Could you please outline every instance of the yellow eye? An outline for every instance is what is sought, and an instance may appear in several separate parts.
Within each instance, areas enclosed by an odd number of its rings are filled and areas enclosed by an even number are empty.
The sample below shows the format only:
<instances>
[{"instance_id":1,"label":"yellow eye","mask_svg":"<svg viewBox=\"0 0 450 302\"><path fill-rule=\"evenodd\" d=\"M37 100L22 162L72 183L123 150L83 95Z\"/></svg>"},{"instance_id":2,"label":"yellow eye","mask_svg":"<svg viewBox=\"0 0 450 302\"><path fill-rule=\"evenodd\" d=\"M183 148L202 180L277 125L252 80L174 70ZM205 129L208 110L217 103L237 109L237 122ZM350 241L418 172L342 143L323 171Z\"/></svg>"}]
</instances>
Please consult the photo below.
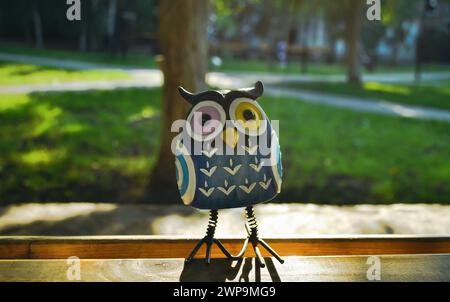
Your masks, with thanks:
<instances>
[{"instance_id":1,"label":"yellow eye","mask_svg":"<svg viewBox=\"0 0 450 302\"><path fill-rule=\"evenodd\" d=\"M235 101L234 101L230 107L230 114L231 118L235 121L236 126L240 132L248 133L250 135L254 136L260 134L266 130L261 128L266 124L264 122L265 118L264 114L262 110L256 102L252 100L240 99Z\"/></svg>"},{"instance_id":2,"label":"yellow eye","mask_svg":"<svg viewBox=\"0 0 450 302\"><path fill-rule=\"evenodd\" d=\"M245 129L252 131L258 130L260 126L262 118L262 114L259 109L253 104L246 102L241 102L237 107L235 113L236 121L240 123Z\"/></svg>"}]
</instances>

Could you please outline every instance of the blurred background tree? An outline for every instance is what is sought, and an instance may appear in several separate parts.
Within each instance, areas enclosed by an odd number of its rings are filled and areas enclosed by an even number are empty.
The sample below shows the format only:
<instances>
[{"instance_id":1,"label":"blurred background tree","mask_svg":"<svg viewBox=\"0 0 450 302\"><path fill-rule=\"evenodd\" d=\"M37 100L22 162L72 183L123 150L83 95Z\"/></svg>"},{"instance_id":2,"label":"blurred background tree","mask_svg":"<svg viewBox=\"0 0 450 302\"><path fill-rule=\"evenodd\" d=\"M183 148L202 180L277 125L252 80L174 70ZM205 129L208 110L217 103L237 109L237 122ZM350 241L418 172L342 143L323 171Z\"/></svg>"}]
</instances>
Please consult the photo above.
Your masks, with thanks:
<instances>
[{"instance_id":1,"label":"blurred background tree","mask_svg":"<svg viewBox=\"0 0 450 302\"><path fill-rule=\"evenodd\" d=\"M175 176L175 165L171 147L172 141L176 133L171 133L171 126L174 121L185 118L189 107L187 103L178 93L178 87L182 86L190 91L199 91L206 89L205 78L208 59L207 29L209 9L209 0L163 0L160 4L159 35L159 43L163 56L160 61L161 69L164 75L164 83L162 107L163 113L161 139L157 162L152 173L150 187L152 196L163 203L166 198L176 199L177 191Z\"/></svg>"},{"instance_id":2,"label":"blurred background tree","mask_svg":"<svg viewBox=\"0 0 450 302\"><path fill-rule=\"evenodd\" d=\"M361 78L359 48L360 35L363 11L362 8L363 8L362 1L358 0L349 0L344 5L344 10L347 11L346 18L346 36L347 58L348 69L347 74L347 78L349 82L354 83L361 83Z\"/></svg>"}]
</instances>

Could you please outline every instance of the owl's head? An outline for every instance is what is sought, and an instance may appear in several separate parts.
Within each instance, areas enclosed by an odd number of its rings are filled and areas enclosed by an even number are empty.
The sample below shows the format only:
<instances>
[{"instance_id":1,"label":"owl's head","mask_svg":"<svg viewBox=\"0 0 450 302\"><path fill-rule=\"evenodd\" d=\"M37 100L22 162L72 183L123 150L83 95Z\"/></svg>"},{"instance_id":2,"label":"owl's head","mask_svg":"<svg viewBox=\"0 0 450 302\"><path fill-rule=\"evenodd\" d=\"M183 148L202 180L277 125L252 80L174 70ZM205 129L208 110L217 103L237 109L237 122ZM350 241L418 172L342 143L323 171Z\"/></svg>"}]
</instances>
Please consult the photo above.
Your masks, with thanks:
<instances>
[{"instance_id":1,"label":"owl's head","mask_svg":"<svg viewBox=\"0 0 450 302\"><path fill-rule=\"evenodd\" d=\"M212 141L219 137L231 148L235 148L240 138L245 138L244 143L250 138L254 138L266 134L267 126L269 122L265 113L256 100L262 95L264 90L262 82L258 81L252 88L248 88L229 91L207 91L196 94L191 93L179 86L179 94L193 106L188 113L186 120L186 129L188 134L194 141L202 143Z\"/></svg>"}]
</instances>

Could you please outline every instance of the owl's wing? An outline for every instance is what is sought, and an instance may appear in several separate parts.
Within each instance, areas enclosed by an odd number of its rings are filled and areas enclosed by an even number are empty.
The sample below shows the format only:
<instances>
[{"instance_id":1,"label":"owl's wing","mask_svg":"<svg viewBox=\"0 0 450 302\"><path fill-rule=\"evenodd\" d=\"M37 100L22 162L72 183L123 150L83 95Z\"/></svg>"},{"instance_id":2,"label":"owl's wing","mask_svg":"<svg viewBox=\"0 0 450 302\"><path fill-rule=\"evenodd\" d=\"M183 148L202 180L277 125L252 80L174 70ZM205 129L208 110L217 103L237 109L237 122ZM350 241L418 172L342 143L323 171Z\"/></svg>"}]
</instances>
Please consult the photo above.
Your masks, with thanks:
<instances>
[{"instance_id":1,"label":"owl's wing","mask_svg":"<svg viewBox=\"0 0 450 302\"><path fill-rule=\"evenodd\" d=\"M282 169L281 154L280 147L277 134L274 130L272 130L271 139L271 162L272 172L274 177L276 188L277 193L280 193L281 191L282 177L283 173Z\"/></svg>"},{"instance_id":2,"label":"owl's wing","mask_svg":"<svg viewBox=\"0 0 450 302\"><path fill-rule=\"evenodd\" d=\"M189 205L193 201L195 193L196 183L196 177L194 164L192 158L183 144L178 144L176 158L175 156L176 174L176 178L178 187L182 200L185 205Z\"/></svg>"}]
</instances>

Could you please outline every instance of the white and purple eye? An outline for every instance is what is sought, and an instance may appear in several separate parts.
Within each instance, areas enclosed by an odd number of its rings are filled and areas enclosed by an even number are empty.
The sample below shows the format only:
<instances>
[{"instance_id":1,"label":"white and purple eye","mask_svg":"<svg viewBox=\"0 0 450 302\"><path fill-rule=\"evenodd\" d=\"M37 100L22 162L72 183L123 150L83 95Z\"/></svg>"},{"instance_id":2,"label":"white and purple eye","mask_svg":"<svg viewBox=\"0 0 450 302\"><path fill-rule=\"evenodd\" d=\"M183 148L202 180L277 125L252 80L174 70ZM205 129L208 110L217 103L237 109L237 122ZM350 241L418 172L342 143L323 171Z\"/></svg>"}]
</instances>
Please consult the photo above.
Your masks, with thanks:
<instances>
[{"instance_id":1,"label":"white and purple eye","mask_svg":"<svg viewBox=\"0 0 450 302\"><path fill-rule=\"evenodd\" d=\"M199 141L207 141L215 138L218 134L222 132L226 117L225 113L222 107L218 103L211 101L203 101L194 106L187 118L187 132L194 140Z\"/></svg>"}]
</instances>

